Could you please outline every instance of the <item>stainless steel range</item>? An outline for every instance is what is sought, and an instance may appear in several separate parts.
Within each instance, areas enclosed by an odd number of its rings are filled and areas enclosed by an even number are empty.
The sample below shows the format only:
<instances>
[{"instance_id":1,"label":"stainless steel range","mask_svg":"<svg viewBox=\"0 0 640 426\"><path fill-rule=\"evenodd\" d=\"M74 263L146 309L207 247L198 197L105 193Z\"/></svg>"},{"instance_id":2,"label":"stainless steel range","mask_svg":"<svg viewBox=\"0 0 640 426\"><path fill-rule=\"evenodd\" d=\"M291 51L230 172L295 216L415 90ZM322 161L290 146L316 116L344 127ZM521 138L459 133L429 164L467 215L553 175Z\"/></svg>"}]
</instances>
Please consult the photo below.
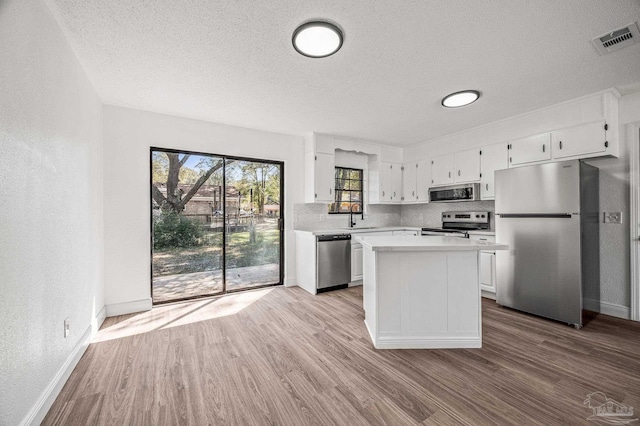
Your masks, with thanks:
<instances>
[{"instance_id":1,"label":"stainless steel range","mask_svg":"<svg viewBox=\"0 0 640 426\"><path fill-rule=\"evenodd\" d=\"M490 213L487 211L474 211L470 212L458 211L452 212L443 212L441 220L443 225L439 228L430 228L426 227L422 229L421 235L426 236L432 235L457 237L464 238L469 238L468 233L469 230L486 230L490 229Z\"/></svg>"}]
</instances>

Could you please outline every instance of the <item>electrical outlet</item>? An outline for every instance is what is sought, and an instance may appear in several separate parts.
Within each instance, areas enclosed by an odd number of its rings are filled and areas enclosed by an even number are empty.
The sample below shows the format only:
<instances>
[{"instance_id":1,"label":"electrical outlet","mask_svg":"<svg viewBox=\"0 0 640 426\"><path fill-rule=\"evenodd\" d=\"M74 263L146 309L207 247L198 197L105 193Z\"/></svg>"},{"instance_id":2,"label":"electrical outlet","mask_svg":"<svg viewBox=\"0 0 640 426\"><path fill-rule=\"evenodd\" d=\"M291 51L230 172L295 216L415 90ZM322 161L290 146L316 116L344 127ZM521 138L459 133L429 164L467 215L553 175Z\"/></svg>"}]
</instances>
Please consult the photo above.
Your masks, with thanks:
<instances>
[{"instance_id":1,"label":"electrical outlet","mask_svg":"<svg viewBox=\"0 0 640 426\"><path fill-rule=\"evenodd\" d=\"M68 318L67 317L64 321L64 337L66 338L69 336L70 332L70 323Z\"/></svg>"},{"instance_id":2,"label":"electrical outlet","mask_svg":"<svg viewBox=\"0 0 640 426\"><path fill-rule=\"evenodd\" d=\"M621 222L621 212L604 212L604 218L603 222L606 223L615 223L620 224Z\"/></svg>"}]
</instances>

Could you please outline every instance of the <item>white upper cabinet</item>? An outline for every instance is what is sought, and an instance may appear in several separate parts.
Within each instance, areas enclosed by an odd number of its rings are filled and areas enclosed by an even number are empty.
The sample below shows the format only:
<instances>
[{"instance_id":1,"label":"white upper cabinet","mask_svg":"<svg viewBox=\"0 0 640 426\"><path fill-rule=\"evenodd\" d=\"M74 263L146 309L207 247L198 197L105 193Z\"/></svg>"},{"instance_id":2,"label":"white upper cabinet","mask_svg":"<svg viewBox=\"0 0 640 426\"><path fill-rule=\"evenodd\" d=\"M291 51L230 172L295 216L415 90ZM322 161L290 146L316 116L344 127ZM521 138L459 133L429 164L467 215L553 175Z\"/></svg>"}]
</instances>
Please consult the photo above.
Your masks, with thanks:
<instances>
[{"instance_id":1,"label":"white upper cabinet","mask_svg":"<svg viewBox=\"0 0 640 426\"><path fill-rule=\"evenodd\" d=\"M530 163L545 161L551 159L551 133L544 133L512 141L509 145L509 167L513 166Z\"/></svg>"},{"instance_id":2,"label":"white upper cabinet","mask_svg":"<svg viewBox=\"0 0 640 426\"><path fill-rule=\"evenodd\" d=\"M459 183L476 182L480 180L480 149L471 149L473 150L462 151L454 154L455 171L454 176L454 182Z\"/></svg>"},{"instance_id":3,"label":"white upper cabinet","mask_svg":"<svg viewBox=\"0 0 640 426\"><path fill-rule=\"evenodd\" d=\"M418 162L410 162L403 165L403 183L402 185L403 191L402 202L415 202L417 199L417 174Z\"/></svg>"},{"instance_id":4,"label":"white upper cabinet","mask_svg":"<svg viewBox=\"0 0 640 426\"><path fill-rule=\"evenodd\" d=\"M607 127L604 120L599 121L572 127L552 132L553 158L580 157L592 154L606 154L609 145L606 139Z\"/></svg>"},{"instance_id":5,"label":"white upper cabinet","mask_svg":"<svg viewBox=\"0 0 640 426\"><path fill-rule=\"evenodd\" d=\"M322 202L331 203L335 201L334 187L335 185L335 159L333 154L317 153L314 159L314 180L315 184L314 191L314 202Z\"/></svg>"},{"instance_id":6,"label":"white upper cabinet","mask_svg":"<svg viewBox=\"0 0 640 426\"><path fill-rule=\"evenodd\" d=\"M456 183L476 182L480 180L480 149L473 149L432 158L431 166L432 186L444 185Z\"/></svg>"},{"instance_id":7,"label":"white upper cabinet","mask_svg":"<svg viewBox=\"0 0 640 426\"><path fill-rule=\"evenodd\" d=\"M402 177L402 203L428 203L428 189L431 185L431 160L423 160L405 163L403 166Z\"/></svg>"},{"instance_id":8,"label":"white upper cabinet","mask_svg":"<svg viewBox=\"0 0 640 426\"><path fill-rule=\"evenodd\" d=\"M431 186L445 185L454 183L454 175L453 171L454 167L454 154L449 154L433 158L431 164Z\"/></svg>"},{"instance_id":9,"label":"white upper cabinet","mask_svg":"<svg viewBox=\"0 0 640 426\"><path fill-rule=\"evenodd\" d=\"M480 167L481 175L481 200L487 200L494 199L495 193L495 178L494 174L496 170L508 169L508 143L502 143L481 148L481 169Z\"/></svg>"},{"instance_id":10,"label":"white upper cabinet","mask_svg":"<svg viewBox=\"0 0 640 426\"><path fill-rule=\"evenodd\" d=\"M370 204L385 203L400 203L402 196L402 164L380 161L369 162L369 180Z\"/></svg>"},{"instance_id":11,"label":"white upper cabinet","mask_svg":"<svg viewBox=\"0 0 640 426\"><path fill-rule=\"evenodd\" d=\"M379 196L381 202L392 202L392 167L393 167L392 163L384 162L380 162L380 198Z\"/></svg>"},{"instance_id":12,"label":"white upper cabinet","mask_svg":"<svg viewBox=\"0 0 640 426\"><path fill-rule=\"evenodd\" d=\"M391 202L398 203L402 201L402 164L398 163L391 163Z\"/></svg>"},{"instance_id":13,"label":"white upper cabinet","mask_svg":"<svg viewBox=\"0 0 640 426\"><path fill-rule=\"evenodd\" d=\"M333 148L333 137L324 135L315 134L306 141L305 168L305 202L310 203L329 203L334 202L335 168L335 156Z\"/></svg>"},{"instance_id":14,"label":"white upper cabinet","mask_svg":"<svg viewBox=\"0 0 640 426\"><path fill-rule=\"evenodd\" d=\"M417 161L416 176L416 202L423 203L427 203L429 200L428 191L431 184L431 160L423 160L418 162Z\"/></svg>"}]
</instances>

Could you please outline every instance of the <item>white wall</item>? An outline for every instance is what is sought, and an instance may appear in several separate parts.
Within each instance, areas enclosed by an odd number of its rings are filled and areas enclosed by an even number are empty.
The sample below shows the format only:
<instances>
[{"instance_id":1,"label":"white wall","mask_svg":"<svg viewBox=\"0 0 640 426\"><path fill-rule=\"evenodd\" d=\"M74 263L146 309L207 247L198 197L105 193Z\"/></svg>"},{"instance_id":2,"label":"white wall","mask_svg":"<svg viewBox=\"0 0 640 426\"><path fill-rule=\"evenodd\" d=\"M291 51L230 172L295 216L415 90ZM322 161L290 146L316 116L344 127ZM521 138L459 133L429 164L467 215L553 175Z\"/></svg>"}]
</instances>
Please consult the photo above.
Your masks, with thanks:
<instances>
[{"instance_id":1,"label":"white wall","mask_svg":"<svg viewBox=\"0 0 640 426\"><path fill-rule=\"evenodd\" d=\"M0 2L0 111L0 193L0 313L2 320L0 331L0 425L17 425L33 413L36 424L40 419L36 412L37 404L44 404L41 415L48 409L47 392L57 376L64 383L65 364L72 361L91 333L92 322L103 306L102 231L102 139L101 104L51 13L42 0L6 0ZM63 322L68 316L71 326L71 335L64 339Z\"/></svg>"},{"instance_id":2,"label":"white wall","mask_svg":"<svg viewBox=\"0 0 640 426\"><path fill-rule=\"evenodd\" d=\"M150 279L150 146L281 161L285 162L285 284L295 284L295 239L293 231L293 203L303 202L304 168L304 139L300 137L278 134L111 106L104 106L104 163L105 279L105 295L108 315L129 311L147 309L151 306Z\"/></svg>"}]
</instances>

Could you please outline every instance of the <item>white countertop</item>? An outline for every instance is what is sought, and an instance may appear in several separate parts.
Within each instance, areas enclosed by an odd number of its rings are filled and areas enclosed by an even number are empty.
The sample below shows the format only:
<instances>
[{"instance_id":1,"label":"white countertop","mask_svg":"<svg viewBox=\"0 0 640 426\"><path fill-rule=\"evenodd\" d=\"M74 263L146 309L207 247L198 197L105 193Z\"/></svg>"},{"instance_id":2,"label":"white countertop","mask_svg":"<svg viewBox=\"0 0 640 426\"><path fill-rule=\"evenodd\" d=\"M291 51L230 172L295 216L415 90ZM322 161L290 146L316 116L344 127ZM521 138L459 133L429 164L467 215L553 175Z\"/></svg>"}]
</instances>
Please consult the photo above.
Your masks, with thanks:
<instances>
[{"instance_id":1,"label":"white countertop","mask_svg":"<svg viewBox=\"0 0 640 426\"><path fill-rule=\"evenodd\" d=\"M485 230L470 230L469 229L468 234L473 235L478 235L495 236L495 231Z\"/></svg>"},{"instance_id":2,"label":"white countertop","mask_svg":"<svg viewBox=\"0 0 640 426\"><path fill-rule=\"evenodd\" d=\"M372 232L395 231L400 231L404 230L413 231L421 231L422 227L398 226L388 226L384 227L358 228L360 227L350 228L323 229L317 230L293 230L296 232L301 232L310 233L314 235L354 234ZM494 236L496 232L487 230L471 230L467 232L472 235L483 235Z\"/></svg>"},{"instance_id":3,"label":"white countertop","mask_svg":"<svg viewBox=\"0 0 640 426\"><path fill-rule=\"evenodd\" d=\"M409 236L368 236L362 237L354 236L355 241L359 242L365 247L377 251L456 251L475 250L479 251L486 250L508 250L507 245L484 241L480 241L454 237L428 236L421 237Z\"/></svg>"},{"instance_id":4,"label":"white countertop","mask_svg":"<svg viewBox=\"0 0 640 426\"><path fill-rule=\"evenodd\" d=\"M422 228L418 227L398 226L388 226L386 227L375 227L367 228L365 227L361 228L357 227L351 228L346 227L344 228L329 229L313 230L293 230L296 232L303 232L310 233L314 235L323 235L346 234L354 234L372 232L395 231L409 230L410 231L421 231Z\"/></svg>"}]
</instances>

